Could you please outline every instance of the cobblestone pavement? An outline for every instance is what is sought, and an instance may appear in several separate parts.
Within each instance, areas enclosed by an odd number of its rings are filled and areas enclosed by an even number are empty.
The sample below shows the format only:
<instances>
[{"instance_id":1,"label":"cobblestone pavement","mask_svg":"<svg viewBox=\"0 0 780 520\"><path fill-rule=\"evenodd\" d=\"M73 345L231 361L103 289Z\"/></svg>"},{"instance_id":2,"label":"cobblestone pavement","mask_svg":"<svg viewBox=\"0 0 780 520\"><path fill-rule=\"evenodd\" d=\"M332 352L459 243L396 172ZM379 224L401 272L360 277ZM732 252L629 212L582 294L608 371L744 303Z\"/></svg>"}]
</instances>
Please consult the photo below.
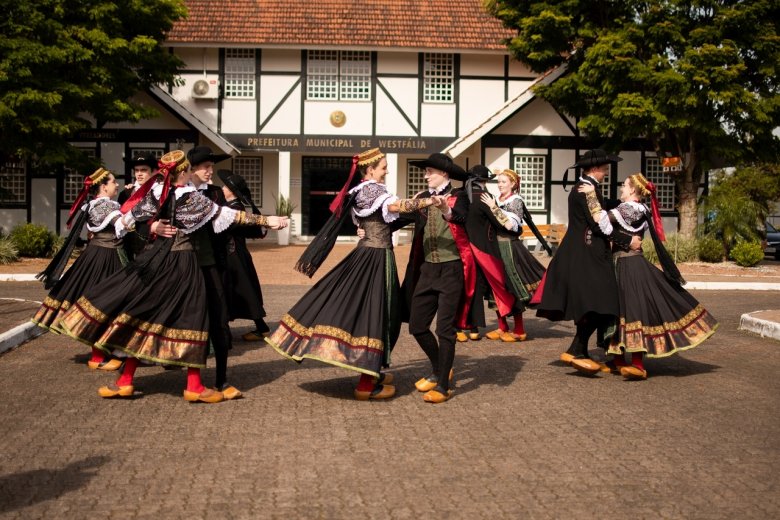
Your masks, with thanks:
<instances>
[{"instance_id":1,"label":"cobblestone pavement","mask_svg":"<svg viewBox=\"0 0 780 520\"><path fill-rule=\"evenodd\" d=\"M139 397L128 401L100 400L95 390L116 376L85 369L86 347L49 333L0 357L1 435L3 446L0 467L0 518L145 518L164 519L235 518L393 518L610 518L763 519L780 517L780 416L778 412L780 343L735 330L742 312L777 307L777 293L699 291L694 293L720 321L720 329L708 343L683 355L649 362L650 378L643 382L625 382L618 376L587 378L555 361L572 334L571 324L554 324L528 316L529 341L518 345L484 341L459 344L455 367L456 395L441 406L424 403L412 383L429 372L420 350L404 328L392 360L399 396L387 402L355 402L350 395L357 378L346 371L309 360L298 366L258 343L236 342L231 358L230 379L246 393L246 399L214 405L193 405L182 401L185 372L140 367L136 381ZM277 318L298 299L307 287L271 285L264 288L270 317ZM39 300L44 296L38 284L3 284L3 292ZM235 326L236 337L247 330L248 321ZM213 382L213 369L206 370L206 381Z\"/></svg>"}]
</instances>

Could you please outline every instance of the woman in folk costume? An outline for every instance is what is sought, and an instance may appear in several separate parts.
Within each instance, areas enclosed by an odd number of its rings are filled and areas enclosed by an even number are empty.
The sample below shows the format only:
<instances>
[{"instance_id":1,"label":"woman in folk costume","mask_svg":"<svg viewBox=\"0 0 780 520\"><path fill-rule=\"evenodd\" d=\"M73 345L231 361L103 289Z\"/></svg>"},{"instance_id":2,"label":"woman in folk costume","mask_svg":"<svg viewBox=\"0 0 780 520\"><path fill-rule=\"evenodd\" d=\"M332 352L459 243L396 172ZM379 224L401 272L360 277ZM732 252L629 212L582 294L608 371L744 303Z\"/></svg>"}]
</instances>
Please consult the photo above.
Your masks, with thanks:
<instances>
[{"instance_id":1,"label":"woman in folk costume","mask_svg":"<svg viewBox=\"0 0 780 520\"><path fill-rule=\"evenodd\" d=\"M252 258L246 244L247 238L264 238L268 231L264 228L231 228L227 233L225 267L223 275L225 293L230 321L238 319L249 319L254 321L255 329L243 335L245 341L259 341L271 331L264 320L266 313L264 308L262 290ZM218 175L223 183L223 191L228 207L238 211L244 211L248 205L255 215L260 215L260 211L253 202L250 191L243 177L228 170L219 170Z\"/></svg>"},{"instance_id":2,"label":"woman in folk costume","mask_svg":"<svg viewBox=\"0 0 780 520\"><path fill-rule=\"evenodd\" d=\"M617 234L642 237L647 229L651 234L663 271L658 269L644 258L641 250L631 250L613 243L613 255L618 286L619 314L618 330L608 348L608 353L615 356L607 365L613 373L619 373L628 379L646 379L647 373L643 360L644 356L652 358L665 357L698 346L715 332L718 323L700 303L682 287L685 282L662 243L665 239L654 187L640 172L625 179L621 189L621 205L607 212L599 205L593 186L580 186L579 191L585 193L593 218L606 235L613 237ZM593 373L589 364L582 365L584 360L574 359L572 366L587 373ZM651 197L652 211L640 202L642 197ZM631 353L631 364L625 364L624 353Z\"/></svg>"},{"instance_id":3,"label":"woman in folk costume","mask_svg":"<svg viewBox=\"0 0 780 520\"><path fill-rule=\"evenodd\" d=\"M488 193L483 193L480 198L493 212L500 211L506 219L501 227L496 229L500 252L510 289L516 298L512 314L514 321L514 329L509 331L507 319L497 311L499 329L485 334L488 339L500 339L505 342L523 341L527 339L522 314L544 275L545 268L530 252L523 243L521 236L524 208L524 203L519 194L520 179L516 172L506 169L497 175L497 182L500 194L497 201Z\"/></svg>"},{"instance_id":4,"label":"woman in folk costume","mask_svg":"<svg viewBox=\"0 0 780 520\"><path fill-rule=\"evenodd\" d=\"M160 184L151 179L126 202L122 209L126 211L118 225L131 230L136 219L146 218L153 215L161 219L150 226L151 230L161 236L172 234L171 238L158 237L153 246L144 250L128 268L107 279L100 287L89 291L75 303L62 319L62 330L80 341L92 344L108 352L119 350L128 355L123 372L116 383L99 388L101 397L129 397L134 393L133 377L140 360L187 367L187 385L184 395L185 400L213 403L223 401L223 393L205 388L202 384L200 370L205 367L208 348L208 322L205 284L190 238L192 233L204 225L211 225L217 233L235 224L277 227L286 225L286 220L275 217L259 217L216 205L189 185L189 163L181 150L165 154L160 160L160 172L164 177Z\"/></svg>"},{"instance_id":5,"label":"woman in folk costume","mask_svg":"<svg viewBox=\"0 0 780 520\"><path fill-rule=\"evenodd\" d=\"M278 327L266 341L283 356L298 362L309 358L357 372L361 374L354 396L359 400L391 398L395 393L391 374L383 374L380 369L389 366L390 353L399 335L401 322L398 310L399 284L391 236L391 224L402 213L410 213L422 208L447 201L440 197L401 200L388 192L384 183L387 172L387 159L377 147L354 156L349 179L329 209L334 213L296 265L296 269L311 277L332 247L344 218L349 214L355 224L366 232L354 250L310 289L281 319ZM356 169L360 171L363 182L348 190Z\"/></svg>"},{"instance_id":6,"label":"woman in folk costume","mask_svg":"<svg viewBox=\"0 0 780 520\"><path fill-rule=\"evenodd\" d=\"M116 223L121 216L119 204L113 200L119 188L112 171L100 168L84 179L84 186L71 207L67 224L71 230L65 242L44 271L36 275L50 291L32 320L37 325L58 334L62 332L60 325L61 318L72 305L91 287L100 286L105 279L122 269L124 262L121 238L117 238ZM89 368L110 371L116 370L122 365L120 360L106 356L103 351L93 346L91 359L87 363ZM63 275L67 263L85 225L91 235L87 247Z\"/></svg>"}]
</instances>

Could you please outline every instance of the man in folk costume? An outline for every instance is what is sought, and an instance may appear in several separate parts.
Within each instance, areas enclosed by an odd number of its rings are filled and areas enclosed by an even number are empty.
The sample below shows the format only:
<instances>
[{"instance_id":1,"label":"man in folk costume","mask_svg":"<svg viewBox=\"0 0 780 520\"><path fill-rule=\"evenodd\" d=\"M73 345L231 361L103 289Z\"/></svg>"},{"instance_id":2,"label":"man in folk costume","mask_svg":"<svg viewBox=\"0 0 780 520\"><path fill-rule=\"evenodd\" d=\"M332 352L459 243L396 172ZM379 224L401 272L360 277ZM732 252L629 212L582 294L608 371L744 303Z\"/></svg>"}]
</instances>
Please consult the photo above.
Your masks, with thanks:
<instances>
[{"instance_id":1,"label":"man in folk costume","mask_svg":"<svg viewBox=\"0 0 780 520\"><path fill-rule=\"evenodd\" d=\"M223 272L226 261L226 234L217 235L211 226L204 226L193 233L193 244L201 270L205 280L208 305L209 327L209 338L214 349L216 365L216 389L222 392L226 399L233 399L243 396L238 389L227 383L227 366L228 352L232 347L232 339L229 327L229 315L223 283ZM191 182L196 190L219 206L228 206L221 188L211 184L215 164L229 158L228 154L214 154L209 146L197 146L188 152L187 157L191 165Z\"/></svg>"},{"instance_id":2,"label":"man in folk costume","mask_svg":"<svg viewBox=\"0 0 780 520\"><path fill-rule=\"evenodd\" d=\"M493 177L490 171L484 165L475 165L468 173L469 177L465 189L470 202L466 227L472 253L491 290L496 304L499 317L504 318L512 313L515 302L515 296L509 291L507 279L495 228L504 226L508 219L499 208L494 210L481 200L482 193L488 193L485 188L485 183Z\"/></svg>"},{"instance_id":3,"label":"man in folk costume","mask_svg":"<svg viewBox=\"0 0 780 520\"><path fill-rule=\"evenodd\" d=\"M589 184L595 187L599 205L605 204L598 187L610 170L610 163L623 160L619 156L609 155L602 149L594 149L584 153L572 168L581 168L583 172L568 196L568 226L566 234L557 252L550 263L541 286L530 303L538 303L537 315L554 321L571 320L575 322L576 333L568 350L560 355L560 360L569 365L575 359L583 360L578 364L594 373L608 368L590 359L587 346L590 337L597 329L607 331L604 335L609 336L613 333L619 310L617 285L613 266L609 239L593 221L585 195L577 190L580 185ZM642 240L625 236L615 238L626 248L639 249Z\"/></svg>"},{"instance_id":4,"label":"man in folk costume","mask_svg":"<svg viewBox=\"0 0 780 520\"><path fill-rule=\"evenodd\" d=\"M445 212L436 205L414 212L415 233L406 274L402 289L407 306L409 330L428 357L432 366L432 374L415 382L417 390L424 393L423 397L426 402L440 403L449 399L453 394L450 385L455 354L456 326L459 321L465 321L471 296L464 293L464 277L473 280L469 284L473 295L473 281L476 277L464 225L468 212L468 201L465 192L461 191L448 199ZM409 163L424 169L428 189L416 195L415 198L452 194L451 179L465 181L468 175L445 154L435 153L425 160ZM435 336L430 329L435 314L437 320Z\"/></svg>"},{"instance_id":5,"label":"man in folk costume","mask_svg":"<svg viewBox=\"0 0 780 520\"><path fill-rule=\"evenodd\" d=\"M129 161L134 178L134 182L126 185L124 189L120 192L117 198L117 202L122 205L148 180L157 169L158 165L158 161L154 156L148 155L140 155L133 158ZM123 247L128 259L132 261L137 254L141 252L147 243L149 233L148 222L136 222L135 229L124 237Z\"/></svg>"}]
</instances>

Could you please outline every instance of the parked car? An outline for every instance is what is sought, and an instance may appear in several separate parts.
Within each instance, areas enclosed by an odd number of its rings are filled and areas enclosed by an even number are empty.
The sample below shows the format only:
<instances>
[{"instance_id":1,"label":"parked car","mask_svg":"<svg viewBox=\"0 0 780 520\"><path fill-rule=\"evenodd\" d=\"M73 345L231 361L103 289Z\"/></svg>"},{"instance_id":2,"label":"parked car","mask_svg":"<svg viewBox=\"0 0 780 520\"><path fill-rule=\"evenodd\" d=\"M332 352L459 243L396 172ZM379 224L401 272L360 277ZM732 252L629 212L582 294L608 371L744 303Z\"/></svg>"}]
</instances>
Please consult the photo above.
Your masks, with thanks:
<instances>
[{"instance_id":1,"label":"parked car","mask_svg":"<svg viewBox=\"0 0 780 520\"><path fill-rule=\"evenodd\" d=\"M773 255L776 260L780 260L780 231L767 221L766 224L766 246L764 251L766 255Z\"/></svg>"}]
</instances>

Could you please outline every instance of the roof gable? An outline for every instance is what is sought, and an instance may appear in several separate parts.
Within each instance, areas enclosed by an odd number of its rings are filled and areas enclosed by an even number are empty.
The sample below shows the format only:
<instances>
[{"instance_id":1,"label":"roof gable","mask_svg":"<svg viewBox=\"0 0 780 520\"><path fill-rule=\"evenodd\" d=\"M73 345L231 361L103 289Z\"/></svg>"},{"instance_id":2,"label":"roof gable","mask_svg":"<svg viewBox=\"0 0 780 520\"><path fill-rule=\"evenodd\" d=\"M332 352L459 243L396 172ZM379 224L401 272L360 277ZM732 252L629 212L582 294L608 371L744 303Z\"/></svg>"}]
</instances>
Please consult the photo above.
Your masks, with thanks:
<instances>
[{"instance_id":1,"label":"roof gable","mask_svg":"<svg viewBox=\"0 0 780 520\"><path fill-rule=\"evenodd\" d=\"M166 39L169 44L205 44L287 46L307 47L396 48L496 51L508 52L501 39L513 36L513 32L504 28L501 22L484 11L481 0L332 0L303 1L275 0L233 0L226 2L207 0L185 0L189 17L177 23Z\"/></svg>"},{"instance_id":2,"label":"roof gable","mask_svg":"<svg viewBox=\"0 0 780 520\"><path fill-rule=\"evenodd\" d=\"M460 155L481 138L506 122L510 117L535 99L533 88L538 85L546 85L553 82L566 72L568 67L566 63L549 70L515 97L509 100L493 114L454 141L442 151L454 158Z\"/></svg>"}]
</instances>

